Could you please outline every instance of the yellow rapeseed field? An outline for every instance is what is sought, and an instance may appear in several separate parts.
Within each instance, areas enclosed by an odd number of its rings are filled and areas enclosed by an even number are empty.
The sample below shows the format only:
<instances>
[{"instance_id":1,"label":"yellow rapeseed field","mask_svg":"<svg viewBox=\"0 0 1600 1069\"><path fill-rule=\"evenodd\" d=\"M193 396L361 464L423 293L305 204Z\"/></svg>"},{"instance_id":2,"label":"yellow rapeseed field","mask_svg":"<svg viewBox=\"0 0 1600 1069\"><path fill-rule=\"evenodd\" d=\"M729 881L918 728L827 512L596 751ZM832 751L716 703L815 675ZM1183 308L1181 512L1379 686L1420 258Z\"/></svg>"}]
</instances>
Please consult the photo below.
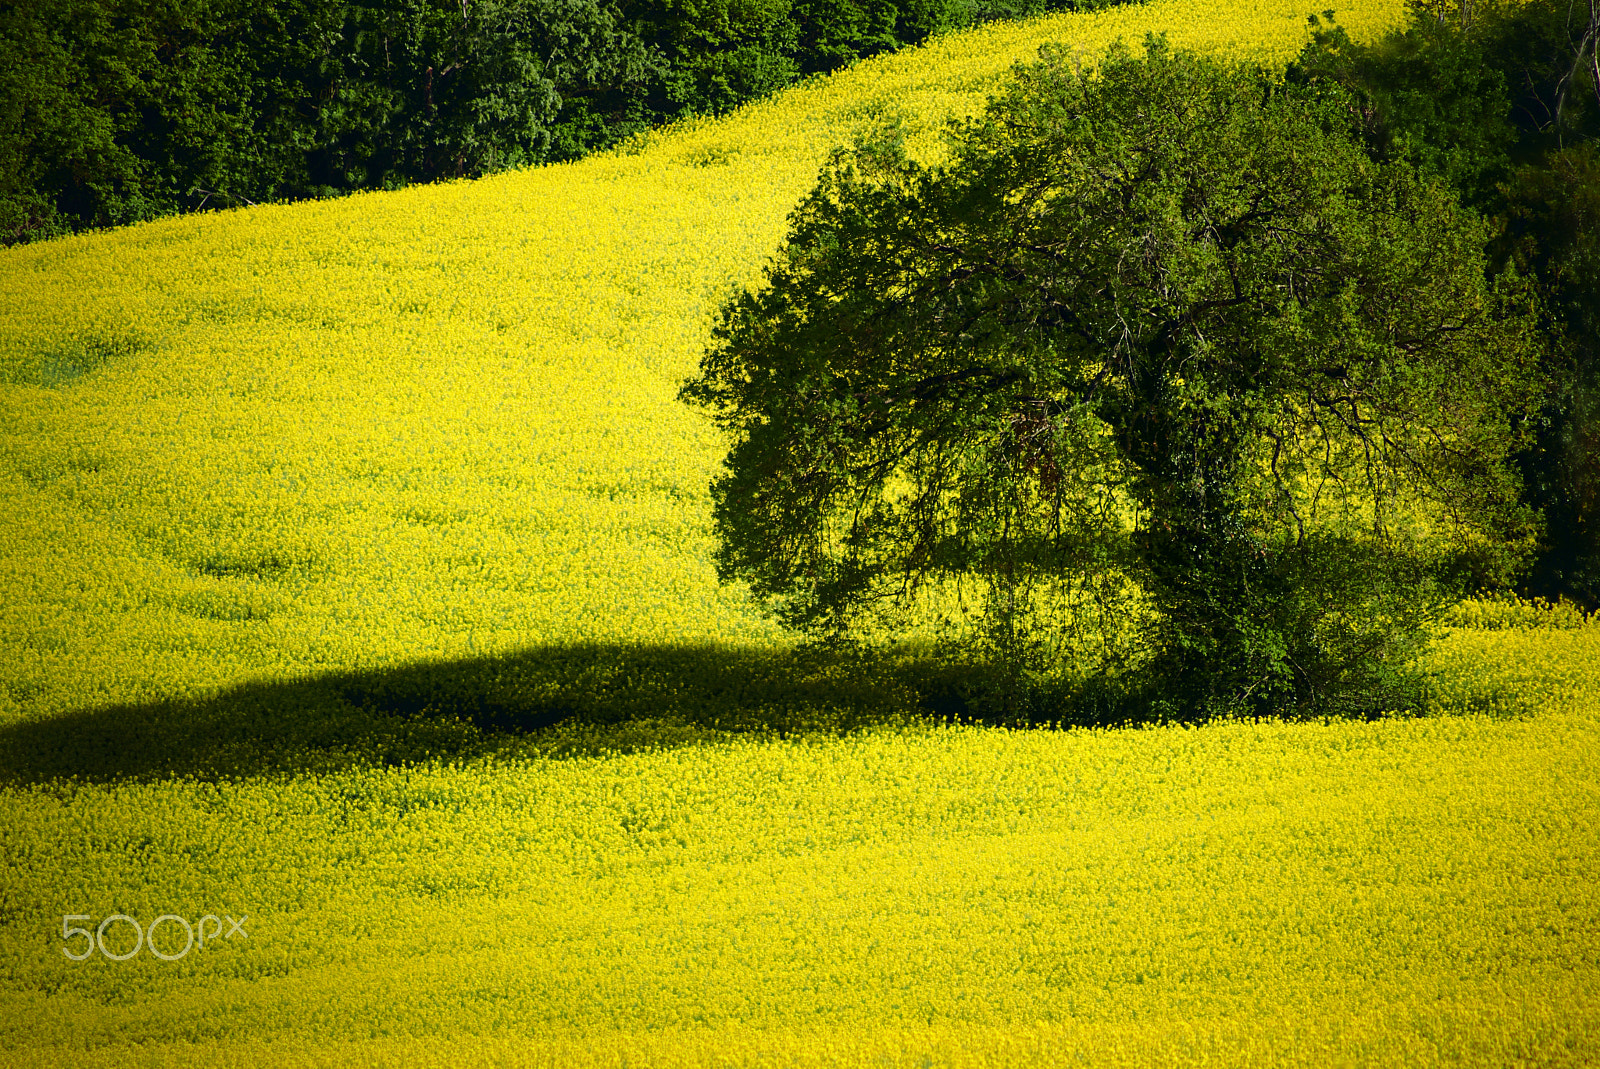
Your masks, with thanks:
<instances>
[{"instance_id":1,"label":"yellow rapeseed field","mask_svg":"<svg viewBox=\"0 0 1600 1069\"><path fill-rule=\"evenodd\" d=\"M1600 724L1568 711L1526 720L1449 717L1364 723L1052 732L946 729L794 742L750 741L605 758L355 772L272 781L173 782L14 791L0 817L10 870L26 877L8 887L0 1043L30 1045L7 1064L73 1064L654 1065L1585 1065L1600 1057L1600 990L1596 984ZM249 916L244 931L179 959L66 960L61 915L137 917ZM113 955L133 948L133 930L121 922L104 934ZM184 933L169 922L158 946L176 955Z\"/></svg>"},{"instance_id":2,"label":"yellow rapeseed field","mask_svg":"<svg viewBox=\"0 0 1600 1069\"><path fill-rule=\"evenodd\" d=\"M1304 45L1311 6L1286 0L1179 0L979 29L818 79L724 119L673 126L603 157L454 184L169 220L0 252L0 1058L6 1065L1105 1066L1595 1065L1600 1053L1600 623L1517 603L1466 605L1434 653L1439 716L1360 722L1020 732L922 725L903 678L788 658L789 640L712 572L707 487L724 445L702 416L674 401L729 290L755 281L827 151L882 122L900 122L926 155L946 117L972 113L1010 66L1059 41L1091 63L1109 42L1165 30L1176 45L1277 64ZM546 733L520 749L492 729L611 709L629 722ZM1358 0L1335 15L1354 36L1370 38L1404 18L1400 0ZM852 733L738 734L721 728L839 726L865 708L879 727Z\"/></svg>"}]
</instances>

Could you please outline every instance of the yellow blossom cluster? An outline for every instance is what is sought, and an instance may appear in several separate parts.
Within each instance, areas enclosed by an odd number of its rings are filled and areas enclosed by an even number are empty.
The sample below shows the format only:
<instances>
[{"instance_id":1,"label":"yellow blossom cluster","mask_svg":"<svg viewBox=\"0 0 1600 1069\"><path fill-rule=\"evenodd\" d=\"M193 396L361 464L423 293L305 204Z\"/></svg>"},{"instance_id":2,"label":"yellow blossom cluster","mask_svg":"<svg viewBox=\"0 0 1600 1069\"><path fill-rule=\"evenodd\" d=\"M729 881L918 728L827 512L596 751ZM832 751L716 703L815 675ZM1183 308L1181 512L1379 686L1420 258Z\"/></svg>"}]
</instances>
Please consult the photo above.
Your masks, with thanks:
<instances>
[{"instance_id":1,"label":"yellow blossom cluster","mask_svg":"<svg viewBox=\"0 0 1600 1069\"><path fill-rule=\"evenodd\" d=\"M899 730L788 742L750 740L621 756L353 770L330 775L14 789L0 817L11 877L0 935L0 1044L10 1065L961 1065L1587 1065L1600 1058L1600 839L1600 721L1589 710L1521 719L1462 716L1324 724L1245 723L1114 731ZM61 917L248 916L245 936L215 942L181 959L67 960ZM110 954L128 953L133 930L121 922L105 935ZM166 954L181 950L182 933L172 924L159 934Z\"/></svg>"}]
</instances>

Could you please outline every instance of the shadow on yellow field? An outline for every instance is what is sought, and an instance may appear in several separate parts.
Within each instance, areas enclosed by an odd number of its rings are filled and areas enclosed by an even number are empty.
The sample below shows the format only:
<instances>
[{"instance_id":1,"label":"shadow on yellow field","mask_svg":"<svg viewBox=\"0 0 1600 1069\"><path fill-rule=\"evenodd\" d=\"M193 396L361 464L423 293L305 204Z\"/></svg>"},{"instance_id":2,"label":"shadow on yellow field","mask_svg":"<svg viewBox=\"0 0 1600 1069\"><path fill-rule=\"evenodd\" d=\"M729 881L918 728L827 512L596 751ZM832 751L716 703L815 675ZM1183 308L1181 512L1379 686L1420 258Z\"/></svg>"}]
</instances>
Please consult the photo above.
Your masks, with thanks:
<instances>
[{"instance_id":1,"label":"shadow on yellow field","mask_svg":"<svg viewBox=\"0 0 1600 1069\"><path fill-rule=\"evenodd\" d=\"M997 699L993 670L922 647L750 646L704 643L654 644L592 642L536 646L508 654L426 662L238 685L204 697L103 705L0 725L0 784L20 785L62 779L99 782L275 776L486 758L566 758L720 742L739 736L831 734L925 722L1106 727L1146 723L1149 696L1133 677L1047 681L1010 708ZM1426 699L1418 711L1516 717L1573 703L1592 708L1599 627L1458 628L1425 659Z\"/></svg>"},{"instance_id":2,"label":"shadow on yellow field","mask_svg":"<svg viewBox=\"0 0 1600 1069\"><path fill-rule=\"evenodd\" d=\"M973 720L960 690L960 668L926 655L887 655L833 648L758 649L701 645L635 645L594 643L541 647L503 656L445 661L239 685L209 697L108 705L0 726L0 782L37 783L65 777L89 782L283 775L431 761L470 760L491 755L569 757L714 741L735 735L840 732L919 719Z\"/></svg>"}]
</instances>

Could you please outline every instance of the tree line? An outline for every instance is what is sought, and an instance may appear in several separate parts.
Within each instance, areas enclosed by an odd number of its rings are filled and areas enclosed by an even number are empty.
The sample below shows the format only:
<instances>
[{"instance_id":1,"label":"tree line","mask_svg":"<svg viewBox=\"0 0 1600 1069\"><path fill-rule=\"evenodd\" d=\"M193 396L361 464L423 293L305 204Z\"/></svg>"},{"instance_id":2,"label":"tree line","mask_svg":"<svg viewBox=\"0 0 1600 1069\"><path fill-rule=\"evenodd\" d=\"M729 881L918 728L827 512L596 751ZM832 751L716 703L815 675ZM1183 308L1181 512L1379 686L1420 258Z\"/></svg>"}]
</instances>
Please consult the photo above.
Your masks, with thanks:
<instances>
[{"instance_id":1,"label":"tree line","mask_svg":"<svg viewBox=\"0 0 1600 1069\"><path fill-rule=\"evenodd\" d=\"M892 131L837 154L792 217L788 240L760 287L731 299L685 400L707 408L733 442L712 494L722 577L744 581L787 623L824 639L852 641L867 623L895 625L925 591L976 622L955 634L982 662L957 698L990 716L1088 722L1243 715L1370 715L1418 706L1426 690L1415 660L1445 608L1466 594L1513 588L1595 606L1600 597L1596 340L1600 338L1600 69L1594 56L1600 12L1567 0L1497 5L1417 3L1406 29L1364 46L1314 14L1315 40L1284 75L1171 50L1160 37L1111 50L1092 77L1055 52L1022 69L980 117L950 127L948 161L931 166L909 159Z\"/></svg>"},{"instance_id":2,"label":"tree line","mask_svg":"<svg viewBox=\"0 0 1600 1069\"><path fill-rule=\"evenodd\" d=\"M573 159L686 113L719 113L815 73L985 20L1103 5L1107 0L370 0L7 0L0 13L0 242L8 244L90 227L123 224L181 211L312 197L484 174L525 164Z\"/></svg>"}]
</instances>

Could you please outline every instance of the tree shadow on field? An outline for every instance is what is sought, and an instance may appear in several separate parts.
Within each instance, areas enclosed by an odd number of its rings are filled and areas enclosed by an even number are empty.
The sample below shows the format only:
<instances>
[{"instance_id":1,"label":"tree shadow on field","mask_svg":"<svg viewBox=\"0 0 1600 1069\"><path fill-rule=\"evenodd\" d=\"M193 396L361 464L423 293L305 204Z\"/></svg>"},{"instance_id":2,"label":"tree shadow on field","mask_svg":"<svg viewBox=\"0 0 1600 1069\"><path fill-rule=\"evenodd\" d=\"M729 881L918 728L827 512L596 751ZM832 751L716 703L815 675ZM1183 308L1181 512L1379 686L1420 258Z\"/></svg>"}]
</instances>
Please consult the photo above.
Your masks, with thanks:
<instances>
[{"instance_id":1,"label":"tree shadow on field","mask_svg":"<svg viewBox=\"0 0 1600 1069\"><path fill-rule=\"evenodd\" d=\"M922 719L971 720L959 684L961 669L925 656L872 654L850 649L757 650L715 646L646 646L585 644L534 648L509 655L328 674L304 680L242 684L210 698L113 705L40 717L0 727L0 783L29 784L69 778L87 782L284 775L488 757L567 757L714 741L735 736L849 731Z\"/></svg>"}]
</instances>

